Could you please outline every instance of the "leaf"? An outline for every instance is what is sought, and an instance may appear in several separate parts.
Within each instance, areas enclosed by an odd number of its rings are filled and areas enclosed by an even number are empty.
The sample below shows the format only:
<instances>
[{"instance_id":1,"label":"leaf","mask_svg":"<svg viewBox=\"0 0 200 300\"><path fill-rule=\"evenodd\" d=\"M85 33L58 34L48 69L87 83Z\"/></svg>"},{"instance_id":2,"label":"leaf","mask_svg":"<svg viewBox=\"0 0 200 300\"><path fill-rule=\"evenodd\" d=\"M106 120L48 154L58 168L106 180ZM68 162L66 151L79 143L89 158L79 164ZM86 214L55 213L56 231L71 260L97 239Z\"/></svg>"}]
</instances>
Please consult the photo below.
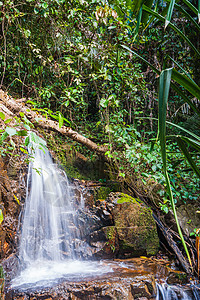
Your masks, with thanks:
<instances>
[{"instance_id":1,"label":"leaf","mask_svg":"<svg viewBox=\"0 0 200 300\"><path fill-rule=\"evenodd\" d=\"M28 146L30 142L30 139L28 135L25 140L25 146Z\"/></svg>"},{"instance_id":2,"label":"leaf","mask_svg":"<svg viewBox=\"0 0 200 300\"><path fill-rule=\"evenodd\" d=\"M175 5L174 5L176 9L180 11L184 16L185 14L186 19L187 17L189 21L192 22L197 29L199 31L200 31L200 27L188 12L185 10L179 5L175 3ZM167 2L170 2L170 0L167 0Z\"/></svg>"},{"instance_id":3,"label":"leaf","mask_svg":"<svg viewBox=\"0 0 200 300\"><path fill-rule=\"evenodd\" d=\"M134 41L137 36L139 32L140 25L142 16L142 5L139 11L139 13L137 17L137 23L135 31L134 39Z\"/></svg>"},{"instance_id":4,"label":"leaf","mask_svg":"<svg viewBox=\"0 0 200 300\"><path fill-rule=\"evenodd\" d=\"M66 108L67 107L68 107L70 102L69 101L68 99L64 104Z\"/></svg>"},{"instance_id":5,"label":"leaf","mask_svg":"<svg viewBox=\"0 0 200 300\"><path fill-rule=\"evenodd\" d=\"M17 132L17 135L20 136L27 136L27 130L21 130Z\"/></svg>"},{"instance_id":6,"label":"leaf","mask_svg":"<svg viewBox=\"0 0 200 300\"><path fill-rule=\"evenodd\" d=\"M28 154L28 151L25 149L21 147L20 146L20 151L26 154Z\"/></svg>"},{"instance_id":7,"label":"leaf","mask_svg":"<svg viewBox=\"0 0 200 300\"><path fill-rule=\"evenodd\" d=\"M162 159L163 161L164 169L166 169L166 123L167 103L168 99L170 84L171 82L172 68L168 69L167 69L161 72L160 76L159 87L159 114L158 118L159 126L159 135L161 146Z\"/></svg>"},{"instance_id":8,"label":"leaf","mask_svg":"<svg viewBox=\"0 0 200 300\"><path fill-rule=\"evenodd\" d=\"M163 164L164 174L166 182L167 188L168 193L177 227L180 238L183 246L187 255L190 264L192 267L192 264L190 256L180 227L176 211L175 204L171 187L170 180L168 175L167 166L166 144L166 122L167 104L169 92L172 73L172 68L164 70L163 70L160 75L159 86L159 113L158 124L159 128L158 129L161 148L161 152Z\"/></svg>"},{"instance_id":9,"label":"leaf","mask_svg":"<svg viewBox=\"0 0 200 300\"><path fill-rule=\"evenodd\" d=\"M198 15L198 11L195 6L193 6L191 2L187 0L183 0L184 3L197 15Z\"/></svg>"},{"instance_id":10,"label":"leaf","mask_svg":"<svg viewBox=\"0 0 200 300\"><path fill-rule=\"evenodd\" d=\"M1 135L0 144L2 144L4 140L8 137L8 133L6 132L5 132Z\"/></svg>"},{"instance_id":11,"label":"leaf","mask_svg":"<svg viewBox=\"0 0 200 300\"><path fill-rule=\"evenodd\" d=\"M183 92L173 83L171 83L172 88L189 104L192 109L200 115L200 113L198 109L196 107L190 100L189 98L185 96ZM136 52L132 50L128 47L124 45L121 45L123 48L131 52L141 59L144 62L152 69L155 73L160 74L160 71L157 69L150 63ZM176 80L176 78L180 78L178 80L180 83L181 81L184 82L187 78L186 79L184 78L181 79L176 72L178 71L172 73L172 75L173 79ZM188 87L191 91L192 86L190 80L187 84ZM197 91L198 93L198 86L195 84Z\"/></svg>"},{"instance_id":12,"label":"leaf","mask_svg":"<svg viewBox=\"0 0 200 300\"><path fill-rule=\"evenodd\" d=\"M7 124L11 122L12 120L13 119L8 119L3 122L6 124Z\"/></svg>"},{"instance_id":13,"label":"leaf","mask_svg":"<svg viewBox=\"0 0 200 300\"><path fill-rule=\"evenodd\" d=\"M198 21L200 24L200 0L198 0Z\"/></svg>"},{"instance_id":14,"label":"leaf","mask_svg":"<svg viewBox=\"0 0 200 300\"><path fill-rule=\"evenodd\" d=\"M16 201L19 205L21 205L19 199L13 194L14 197Z\"/></svg>"},{"instance_id":15,"label":"leaf","mask_svg":"<svg viewBox=\"0 0 200 300\"><path fill-rule=\"evenodd\" d=\"M198 177L200 178L200 170L192 158L188 150L187 150L185 142L180 138L182 137L177 137L177 142L182 152L186 158L188 162Z\"/></svg>"},{"instance_id":16,"label":"leaf","mask_svg":"<svg viewBox=\"0 0 200 300\"><path fill-rule=\"evenodd\" d=\"M0 117L4 122L5 118L5 114L2 112L0 112Z\"/></svg>"},{"instance_id":17,"label":"leaf","mask_svg":"<svg viewBox=\"0 0 200 300\"><path fill-rule=\"evenodd\" d=\"M3 221L3 213L1 209L0 210L0 225Z\"/></svg>"},{"instance_id":18,"label":"leaf","mask_svg":"<svg viewBox=\"0 0 200 300\"><path fill-rule=\"evenodd\" d=\"M35 134L34 132L30 132L30 141L35 142L33 143L39 144L43 146L46 146L46 141L40 137Z\"/></svg>"},{"instance_id":19,"label":"leaf","mask_svg":"<svg viewBox=\"0 0 200 300\"><path fill-rule=\"evenodd\" d=\"M178 83L184 87L186 89L194 96L200 100L200 87L193 81L184 75L180 73L175 69L173 69L172 75L172 79L173 79Z\"/></svg>"},{"instance_id":20,"label":"leaf","mask_svg":"<svg viewBox=\"0 0 200 300\"><path fill-rule=\"evenodd\" d=\"M62 115L59 111L59 127L60 129L63 125L63 122L64 120Z\"/></svg>"},{"instance_id":21,"label":"leaf","mask_svg":"<svg viewBox=\"0 0 200 300\"><path fill-rule=\"evenodd\" d=\"M171 0L168 8L167 15L165 21L165 30L168 25L170 23L173 11L175 2L175 0Z\"/></svg>"},{"instance_id":22,"label":"leaf","mask_svg":"<svg viewBox=\"0 0 200 300\"><path fill-rule=\"evenodd\" d=\"M104 108L108 107L109 103L109 99L103 98L100 100L100 106Z\"/></svg>"},{"instance_id":23,"label":"leaf","mask_svg":"<svg viewBox=\"0 0 200 300\"><path fill-rule=\"evenodd\" d=\"M198 50L192 43L186 35L178 29L179 28L175 26L175 25L170 22L168 25L169 26L179 35L186 41L198 56L200 56L200 52ZM158 19L164 22L165 22L165 18L161 15L154 11L148 8L147 6L143 5L143 10L144 10L151 15L153 15Z\"/></svg>"},{"instance_id":24,"label":"leaf","mask_svg":"<svg viewBox=\"0 0 200 300\"><path fill-rule=\"evenodd\" d=\"M11 136L18 134L17 133L16 129L11 127L6 127L5 132L7 132L8 135Z\"/></svg>"}]
</instances>

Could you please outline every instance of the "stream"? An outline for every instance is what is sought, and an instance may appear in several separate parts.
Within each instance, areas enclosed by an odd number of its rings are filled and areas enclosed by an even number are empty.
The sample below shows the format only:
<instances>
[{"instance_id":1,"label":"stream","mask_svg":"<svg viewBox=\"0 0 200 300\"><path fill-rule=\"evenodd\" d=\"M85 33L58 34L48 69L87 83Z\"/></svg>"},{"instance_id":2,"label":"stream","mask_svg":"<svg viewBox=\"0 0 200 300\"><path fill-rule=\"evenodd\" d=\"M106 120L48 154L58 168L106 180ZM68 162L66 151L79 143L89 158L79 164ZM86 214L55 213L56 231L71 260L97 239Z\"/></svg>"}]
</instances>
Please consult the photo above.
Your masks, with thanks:
<instances>
[{"instance_id":1,"label":"stream","mask_svg":"<svg viewBox=\"0 0 200 300\"><path fill-rule=\"evenodd\" d=\"M31 151L32 155L28 171L26 197L20 240L18 260L18 272L8 285L6 299L104 299L146 299L167 300L180 299L185 300L200 299L198 289L191 288L189 284L184 286L166 284L166 278L174 271L161 262L155 259L145 257L122 260L118 259L112 260L85 260L83 254L89 246L86 241L82 241L78 223L78 216L77 211L84 208L84 199L81 195L81 201L77 201L73 191L73 187L69 182L65 173L54 164L50 154L47 150L41 149L33 143ZM56 297L51 296L56 294Z\"/></svg>"}]
</instances>

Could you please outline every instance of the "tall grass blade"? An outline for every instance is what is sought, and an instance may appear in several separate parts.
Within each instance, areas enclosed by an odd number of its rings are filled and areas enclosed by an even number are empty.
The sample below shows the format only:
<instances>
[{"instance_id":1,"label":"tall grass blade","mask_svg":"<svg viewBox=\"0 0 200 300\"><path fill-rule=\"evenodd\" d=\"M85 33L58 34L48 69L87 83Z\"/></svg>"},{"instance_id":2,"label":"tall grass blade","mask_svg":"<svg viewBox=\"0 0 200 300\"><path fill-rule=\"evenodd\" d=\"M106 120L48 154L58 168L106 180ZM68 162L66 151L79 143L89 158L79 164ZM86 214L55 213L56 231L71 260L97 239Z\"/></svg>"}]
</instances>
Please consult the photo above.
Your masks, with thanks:
<instances>
[{"instance_id":1,"label":"tall grass blade","mask_svg":"<svg viewBox=\"0 0 200 300\"><path fill-rule=\"evenodd\" d=\"M184 136L181 136L181 139L187 142L187 143L198 151L200 151L200 138L199 141L195 140L192 139Z\"/></svg>"},{"instance_id":2,"label":"tall grass blade","mask_svg":"<svg viewBox=\"0 0 200 300\"><path fill-rule=\"evenodd\" d=\"M173 69L172 75L172 79L173 79L182 86L186 89L194 96L198 99L200 100L200 87L193 81L184 75L179 72L175 69Z\"/></svg>"},{"instance_id":3,"label":"tall grass blade","mask_svg":"<svg viewBox=\"0 0 200 300\"><path fill-rule=\"evenodd\" d=\"M172 73L172 68L164 70L163 70L160 75L159 86L159 113L158 124L159 136L161 148L161 152L163 164L163 168L167 187L167 189L173 212L177 226L178 232L182 243L188 258L190 265L192 266L191 258L189 253L181 230L176 212L174 200L172 191L170 181L167 170L167 164L166 143L166 121L167 105L169 92Z\"/></svg>"},{"instance_id":4,"label":"tall grass blade","mask_svg":"<svg viewBox=\"0 0 200 300\"><path fill-rule=\"evenodd\" d=\"M186 76L195 83L194 81L188 72L184 69L182 67L179 63L174 60L171 56L167 55L166 58L168 58L174 62L174 64L176 64L177 65L179 69L181 69Z\"/></svg>"},{"instance_id":5,"label":"tall grass blade","mask_svg":"<svg viewBox=\"0 0 200 300\"><path fill-rule=\"evenodd\" d=\"M166 121L167 124L172 125L172 126L177 128L185 132L190 135L198 141L200 138L200 137L195 134L192 132L179 125L173 123L168 121Z\"/></svg>"},{"instance_id":6,"label":"tall grass blade","mask_svg":"<svg viewBox=\"0 0 200 300\"><path fill-rule=\"evenodd\" d=\"M187 150L185 142L183 141L181 137L178 136L177 138L177 142L182 152L190 165L198 177L200 178L200 170L193 159L192 158L188 150Z\"/></svg>"},{"instance_id":7,"label":"tall grass blade","mask_svg":"<svg viewBox=\"0 0 200 300\"><path fill-rule=\"evenodd\" d=\"M193 5L190 1L186 0L183 0L184 3L197 15L198 15L198 11L194 5L193 7Z\"/></svg>"},{"instance_id":8,"label":"tall grass blade","mask_svg":"<svg viewBox=\"0 0 200 300\"><path fill-rule=\"evenodd\" d=\"M165 29L166 29L171 20L172 15L174 7L175 1L176 0L171 0L168 8L167 15L165 21Z\"/></svg>"},{"instance_id":9,"label":"tall grass blade","mask_svg":"<svg viewBox=\"0 0 200 300\"><path fill-rule=\"evenodd\" d=\"M171 86L173 89L174 90L178 93L185 102L188 103L188 104L194 112L195 111L200 117L200 112L198 108L196 106L182 91L182 90L173 83L171 81Z\"/></svg>"},{"instance_id":10,"label":"tall grass blade","mask_svg":"<svg viewBox=\"0 0 200 300\"><path fill-rule=\"evenodd\" d=\"M135 31L134 40L135 40L139 32L140 24L141 24L142 14L142 5L139 11L139 13L137 17L137 23Z\"/></svg>"},{"instance_id":11,"label":"tall grass blade","mask_svg":"<svg viewBox=\"0 0 200 300\"><path fill-rule=\"evenodd\" d=\"M161 72L160 76L159 85L159 114L158 118L159 130L159 135L161 146L161 151L164 169L166 169L166 122L167 108L167 104L170 86L171 81L172 69L172 68L165 70Z\"/></svg>"},{"instance_id":12,"label":"tall grass blade","mask_svg":"<svg viewBox=\"0 0 200 300\"><path fill-rule=\"evenodd\" d=\"M171 83L172 88L182 97L185 102L189 104L192 109L198 114L200 115L200 111L198 109L192 102L189 98L185 96L185 94L181 91L182 90L175 85L176 84ZM121 45L122 47L132 53L138 57L150 67L153 71L159 75L160 75L160 71L156 68L149 62L141 56L136 52L132 50L128 47L124 45ZM172 76L176 77L172 79L176 80L176 78L179 78L179 82L181 85L181 80L175 72L173 76L173 73ZM199 88L194 82L195 87L197 86ZM190 87L190 82L188 84ZM183 78L182 81L184 81ZM190 90L192 88L191 86Z\"/></svg>"},{"instance_id":13,"label":"tall grass blade","mask_svg":"<svg viewBox=\"0 0 200 300\"><path fill-rule=\"evenodd\" d=\"M200 52L198 50L192 43L186 35L178 29L175 25L170 22L169 22L168 26L169 26L179 35L186 41L198 56L200 56ZM153 15L158 19L164 22L165 22L165 18L161 15L154 11L150 9L145 5L143 5L143 10L150 14L151 15Z\"/></svg>"},{"instance_id":14,"label":"tall grass blade","mask_svg":"<svg viewBox=\"0 0 200 300\"><path fill-rule=\"evenodd\" d=\"M187 18L188 18L188 20L192 22L199 32L200 30L200 26L198 24L190 14L179 5L175 3L174 7L179 11ZM168 2L170 2L170 0L165 0Z\"/></svg>"}]
</instances>

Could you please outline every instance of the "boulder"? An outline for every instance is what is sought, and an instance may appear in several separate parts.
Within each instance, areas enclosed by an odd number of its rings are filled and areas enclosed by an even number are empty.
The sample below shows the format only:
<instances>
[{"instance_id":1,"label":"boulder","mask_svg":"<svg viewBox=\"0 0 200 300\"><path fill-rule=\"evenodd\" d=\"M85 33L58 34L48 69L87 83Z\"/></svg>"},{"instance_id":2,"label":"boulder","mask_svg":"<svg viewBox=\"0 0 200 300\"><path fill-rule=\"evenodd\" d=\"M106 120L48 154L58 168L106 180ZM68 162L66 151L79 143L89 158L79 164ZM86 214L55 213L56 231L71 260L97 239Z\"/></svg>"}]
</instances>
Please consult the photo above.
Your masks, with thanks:
<instances>
[{"instance_id":1,"label":"boulder","mask_svg":"<svg viewBox=\"0 0 200 300\"><path fill-rule=\"evenodd\" d=\"M151 209L147 207L140 201L128 195L121 193L111 193L108 199L109 203L113 204L111 211L112 217L113 215L114 225L118 236L119 244L119 257L131 257L143 255L154 255L157 253L159 246L159 240L157 232L156 224L153 218Z\"/></svg>"}]
</instances>

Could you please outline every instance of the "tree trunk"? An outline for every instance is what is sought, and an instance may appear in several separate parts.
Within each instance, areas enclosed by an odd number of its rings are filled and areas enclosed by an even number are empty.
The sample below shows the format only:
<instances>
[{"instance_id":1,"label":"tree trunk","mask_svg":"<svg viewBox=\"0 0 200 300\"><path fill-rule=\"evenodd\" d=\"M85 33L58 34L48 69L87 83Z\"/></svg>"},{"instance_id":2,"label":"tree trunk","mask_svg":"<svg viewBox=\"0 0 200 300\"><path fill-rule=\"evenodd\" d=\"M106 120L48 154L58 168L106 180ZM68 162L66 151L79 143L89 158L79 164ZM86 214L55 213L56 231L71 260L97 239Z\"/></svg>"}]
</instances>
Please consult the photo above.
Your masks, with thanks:
<instances>
[{"instance_id":1,"label":"tree trunk","mask_svg":"<svg viewBox=\"0 0 200 300\"><path fill-rule=\"evenodd\" d=\"M30 108L24 104L23 99L15 100L11 97L1 90L0 91L0 100L1 102L5 107L4 111L6 108L8 109L17 116L20 116L20 112L24 113L25 115L31 123L37 127L40 127L49 130L59 132L59 133L72 139L73 140L78 142L85 146L92 151L96 152L97 154L107 160L105 153L108 149L104 146L100 146L95 143L91 140L85 137L77 132L73 130L69 127L63 126L60 129L58 122L45 118L41 115L37 113ZM2 108L1 106L1 110L3 110Z\"/></svg>"}]
</instances>

